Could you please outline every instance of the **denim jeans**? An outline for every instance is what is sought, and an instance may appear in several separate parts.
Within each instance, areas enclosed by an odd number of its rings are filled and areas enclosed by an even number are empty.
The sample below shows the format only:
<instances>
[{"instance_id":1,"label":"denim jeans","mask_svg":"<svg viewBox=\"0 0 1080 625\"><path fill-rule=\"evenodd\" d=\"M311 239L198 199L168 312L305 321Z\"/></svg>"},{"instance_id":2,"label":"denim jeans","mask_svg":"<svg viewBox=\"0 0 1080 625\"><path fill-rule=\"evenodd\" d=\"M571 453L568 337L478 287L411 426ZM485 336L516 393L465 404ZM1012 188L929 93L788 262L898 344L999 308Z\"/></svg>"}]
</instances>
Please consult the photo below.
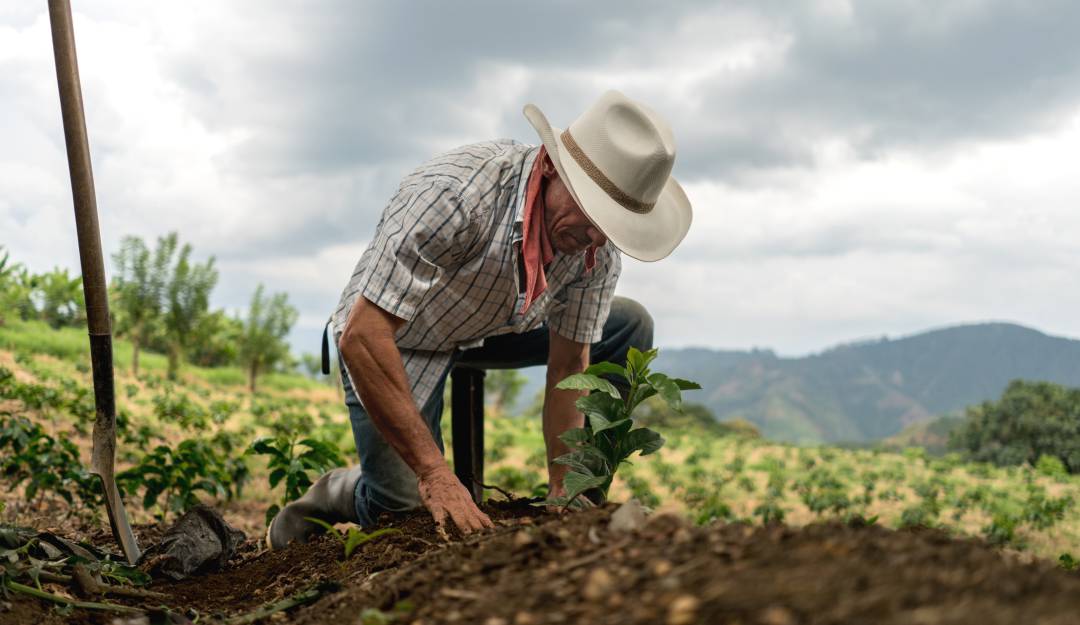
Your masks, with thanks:
<instances>
[{"instance_id":1,"label":"denim jeans","mask_svg":"<svg viewBox=\"0 0 1080 625\"><path fill-rule=\"evenodd\" d=\"M355 491L356 510L359 523L363 526L371 525L381 513L407 511L421 506L416 475L385 440L361 405L347 376L342 373L345 400L362 469ZM454 363L480 369L512 369L546 364L549 345L549 329L545 326L520 334L506 334L486 339L483 346L458 353ZM653 321L643 306L631 299L615 296L601 340L591 346L591 362L611 361L623 364L630 346L643 350L651 349L653 340ZM441 425L443 406L443 388L450 369L443 373L440 384L420 412L440 450L444 452Z\"/></svg>"}]
</instances>

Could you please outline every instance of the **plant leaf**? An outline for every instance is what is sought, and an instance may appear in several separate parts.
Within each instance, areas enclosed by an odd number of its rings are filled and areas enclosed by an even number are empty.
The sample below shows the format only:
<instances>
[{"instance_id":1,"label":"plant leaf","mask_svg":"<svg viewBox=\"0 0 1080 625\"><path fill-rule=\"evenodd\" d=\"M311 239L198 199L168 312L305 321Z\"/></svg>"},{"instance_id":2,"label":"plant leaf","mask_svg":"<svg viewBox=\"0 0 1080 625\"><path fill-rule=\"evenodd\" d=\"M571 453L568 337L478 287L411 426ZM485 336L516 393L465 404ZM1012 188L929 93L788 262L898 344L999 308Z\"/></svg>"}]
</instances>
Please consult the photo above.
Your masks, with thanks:
<instances>
[{"instance_id":1,"label":"plant leaf","mask_svg":"<svg viewBox=\"0 0 1080 625\"><path fill-rule=\"evenodd\" d=\"M594 475L593 470L584 463L585 456L584 452L579 452L561 455L552 462L563 465L568 467L574 471L588 475Z\"/></svg>"},{"instance_id":2,"label":"plant leaf","mask_svg":"<svg viewBox=\"0 0 1080 625\"><path fill-rule=\"evenodd\" d=\"M639 428L629 432L622 440L619 445L621 457L627 457L636 451L640 450L642 455L648 455L655 452L661 448L665 442L661 435L654 431L647 428Z\"/></svg>"},{"instance_id":3,"label":"plant leaf","mask_svg":"<svg viewBox=\"0 0 1080 625\"><path fill-rule=\"evenodd\" d=\"M610 477L605 475L597 476L588 475L574 471L567 473L564 479L564 486L567 498L572 499L583 492L591 488L601 487Z\"/></svg>"},{"instance_id":4,"label":"plant leaf","mask_svg":"<svg viewBox=\"0 0 1080 625\"><path fill-rule=\"evenodd\" d=\"M584 373L597 376L608 375L616 375L629 380L628 373L625 368L614 363L605 361L605 362L596 363L589 366Z\"/></svg>"},{"instance_id":5,"label":"plant leaf","mask_svg":"<svg viewBox=\"0 0 1080 625\"><path fill-rule=\"evenodd\" d=\"M344 542L345 558L349 558L354 550L359 546L383 535L395 533L400 533L400 530L393 528L384 528L378 529L370 533L367 533L355 527L349 527L347 537Z\"/></svg>"},{"instance_id":6,"label":"plant leaf","mask_svg":"<svg viewBox=\"0 0 1080 625\"><path fill-rule=\"evenodd\" d=\"M679 378L670 378L678 387L681 390L697 390L702 388L700 384L692 381Z\"/></svg>"},{"instance_id":7,"label":"plant leaf","mask_svg":"<svg viewBox=\"0 0 1080 625\"><path fill-rule=\"evenodd\" d=\"M559 435L559 439L572 448L578 447L579 445L586 444L590 441L590 436L588 432L585 428L575 428L568 430Z\"/></svg>"},{"instance_id":8,"label":"plant leaf","mask_svg":"<svg viewBox=\"0 0 1080 625\"><path fill-rule=\"evenodd\" d=\"M654 348L643 352L634 347L630 347L627 356L628 369L632 376L631 380L644 377L647 375L649 363L657 357L658 350Z\"/></svg>"},{"instance_id":9,"label":"plant leaf","mask_svg":"<svg viewBox=\"0 0 1080 625\"><path fill-rule=\"evenodd\" d=\"M332 534L343 544L345 544L345 538L339 530L331 524L321 519L314 517L303 517L304 520L314 523L324 528L327 532Z\"/></svg>"},{"instance_id":10,"label":"plant leaf","mask_svg":"<svg viewBox=\"0 0 1080 625\"><path fill-rule=\"evenodd\" d=\"M681 412L682 408L681 392L677 384L665 375L661 373L656 373L648 376L649 384L655 388L661 397L674 411Z\"/></svg>"},{"instance_id":11,"label":"plant leaf","mask_svg":"<svg viewBox=\"0 0 1080 625\"><path fill-rule=\"evenodd\" d=\"M610 421L598 415L590 415L589 417L591 426L594 434L618 427L631 421L630 419L619 419L614 421Z\"/></svg>"},{"instance_id":12,"label":"plant leaf","mask_svg":"<svg viewBox=\"0 0 1080 625\"><path fill-rule=\"evenodd\" d=\"M596 414L602 416L608 420L618 419L622 415L623 409L623 403L620 398L615 398L605 393L592 393L592 394L579 398L575 403L576 408L587 416Z\"/></svg>"},{"instance_id":13,"label":"plant leaf","mask_svg":"<svg viewBox=\"0 0 1080 625\"><path fill-rule=\"evenodd\" d=\"M621 396L615 386L610 382L597 376L584 373L578 373L568 377L557 384L556 388L563 390L595 390L603 392L618 400Z\"/></svg>"}]
</instances>

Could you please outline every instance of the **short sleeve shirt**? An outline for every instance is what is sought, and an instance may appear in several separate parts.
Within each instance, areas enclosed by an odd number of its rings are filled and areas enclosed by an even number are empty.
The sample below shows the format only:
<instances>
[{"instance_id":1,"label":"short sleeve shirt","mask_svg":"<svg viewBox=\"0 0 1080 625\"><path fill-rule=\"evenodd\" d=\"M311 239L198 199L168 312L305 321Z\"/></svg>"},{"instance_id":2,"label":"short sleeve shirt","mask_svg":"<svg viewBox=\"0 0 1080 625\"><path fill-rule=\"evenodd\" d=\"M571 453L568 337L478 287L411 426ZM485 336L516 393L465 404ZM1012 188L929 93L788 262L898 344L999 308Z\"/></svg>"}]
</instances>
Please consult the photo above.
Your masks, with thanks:
<instances>
[{"instance_id":1,"label":"short sleeve shirt","mask_svg":"<svg viewBox=\"0 0 1080 625\"><path fill-rule=\"evenodd\" d=\"M339 340L353 305L361 295L384 310L405 320L395 337L417 406L422 408L440 384L459 350L481 346L485 338L512 332L523 333L546 324L559 335L584 344L600 341L622 265L619 253L609 242L597 250L595 268L586 272L584 252L568 256L558 251L545 273L549 286L522 315L524 295L518 268L526 182L539 148L506 139L467 145L435 157L406 176L384 210L373 239L358 262L331 319L335 341ZM364 372L347 372L353 381Z\"/></svg>"}]
</instances>

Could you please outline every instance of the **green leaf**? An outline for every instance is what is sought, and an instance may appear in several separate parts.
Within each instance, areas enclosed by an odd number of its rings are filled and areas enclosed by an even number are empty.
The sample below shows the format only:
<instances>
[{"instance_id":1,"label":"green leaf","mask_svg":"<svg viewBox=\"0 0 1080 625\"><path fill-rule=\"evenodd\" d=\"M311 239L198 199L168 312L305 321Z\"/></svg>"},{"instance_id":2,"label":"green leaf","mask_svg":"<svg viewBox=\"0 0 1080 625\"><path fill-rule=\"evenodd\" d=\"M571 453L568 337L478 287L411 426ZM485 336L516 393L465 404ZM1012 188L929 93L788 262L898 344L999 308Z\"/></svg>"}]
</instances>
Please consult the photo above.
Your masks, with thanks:
<instances>
[{"instance_id":1,"label":"green leaf","mask_svg":"<svg viewBox=\"0 0 1080 625\"><path fill-rule=\"evenodd\" d=\"M563 390L596 390L607 394L617 399L621 397L615 386L608 381L595 375L579 373L570 376L558 383L556 388Z\"/></svg>"},{"instance_id":2,"label":"green leaf","mask_svg":"<svg viewBox=\"0 0 1080 625\"><path fill-rule=\"evenodd\" d=\"M605 393L592 393L592 394L579 398L575 403L576 408L587 416L594 415L599 415L608 420L615 420L622 416L623 408L623 403L619 398L615 398Z\"/></svg>"},{"instance_id":3,"label":"green leaf","mask_svg":"<svg viewBox=\"0 0 1080 625\"><path fill-rule=\"evenodd\" d=\"M284 478L287 472L286 469L280 467L272 471L269 475L269 484L271 488L276 487L279 482Z\"/></svg>"},{"instance_id":4,"label":"green leaf","mask_svg":"<svg viewBox=\"0 0 1080 625\"><path fill-rule=\"evenodd\" d=\"M347 537L344 543L345 558L349 558L354 550L359 546L383 535L395 533L400 533L400 530L393 528L382 528L369 533L364 532L356 527L349 527Z\"/></svg>"},{"instance_id":5,"label":"green leaf","mask_svg":"<svg viewBox=\"0 0 1080 625\"><path fill-rule=\"evenodd\" d=\"M273 437L260 437L251 443L249 449L249 453L264 455L271 455L284 461L286 458L284 453L273 444L277 442Z\"/></svg>"},{"instance_id":6,"label":"green leaf","mask_svg":"<svg viewBox=\"0 0 1080 625\"><path fill-rule=\"evenodd\" d=\"M335 538L344 544L345 542L345 538L339 530L331 524L321 519L314 517L303 517L303 519L320 526L329 533L333 534Z\"/></svg>"},{"instance_id":7,"label":"green leaf","mask_svg":"<svg viewBox=\"0 0 1080 625\"><path fill-rule=\"evenodd\" d=\"M681 393L677 384L665 375L661 373L656 373L648 376L649 384L655 388L661 397L674 411L681 412L682 407L681 400Z\"/></svg>"},{"instance_id":8,"label":"green leaf","mask_svg":"<svg viewBox=\"0 0 1080 625\"><path fill-rule=\"evenodd\" d=\"M588 432L585 428L575 428L568 430L559 435L559 439L570 447L574 448L590 442L590 436Z\"/></svg>"},{"instance_id":9,"label":"green leaf","mask_svg":"<svg viewBox=\"0 0 1080 625\"><path fill-rule=\"evenodd\" d=\"M611 423L604 415L598 414L587 414L588 421L594 435L610 427Z\"/></svg>"},{"instance_id":10,"label":"green leaf","mask_svg":"<svg viewBox=\"0 0 1080 625\"><path fill-rule=\"evenodd\" d=\"M583 372L590 375L600 376L607 375L619 376L629 380L628 373L625 368L614 363L605 361L591 365Z\"/></svg>"},{"instance_id":11,"label":"green leaf","mask_svg":"<svg viewBox=\"0 0 1080 625\"><path fill-rule=\"evenodd\" d=\"M266 524L269 528L270 523L280 510L280 506L277 504L272 504L267 510L265 517Z\"/></svg>"},{"instance_id":12,"label":"green leaf","mask_svg":"<svg viewBox=\"0 0 1080 625\"><path fill-rule=\"evenodd\" d=\"M649 363L656 358L658 352L655 348L642 352L634 347L630 347L627 356L628 369L632 376L630 380L641 378L647 375L648 367Z\"/></svg>"},{"instance_id":13,"label":"green leaf","mask_svg":"<svg viewBox=\"0 0 1080 625\"><path fill-rule=\"evenodd\" d=\"M642 455L648 455L657 451L662 447L665 442L661 435L654 431L647 428L639 428L629 432L620 442L619 446L620 456L625 458L634 452L640 450Z\"/></svg>"},{"instance_id":14,"label":"green leaf","mask_svg":"<svg viewBox=\"0 0 1080 625\"><path fill-rule=\"evenodd\" d=\"M585 464L584 459L585 459L584 452L578 452L561 455L552 462L563 465L568 467L574 471L588 475L594 475L593 470Z\"/></svg>"},{"instance_id":15,"label":"green leaf","mask_svg":"<svg viewBox=\"0 0 1080 625\"><path fill-rule=\"evenodd\" d=\"M679 378L670 378L678 387L681 390L693 390L702 389L701 385L695 382Z\"/></svg>"},{"instance_id":16,"label":"green leaf","mask_svg":"<svg viewBox=\"0 0 1080 625\"><path fill-rule=\"evenodd\" d=\"M615 428L616 428L632 421L629 419L621 419L613 421L610 421L598 415L590 415L589 417L591 426L594 434Z\"/></svg>"},{"instance_id":17,"label":"green leaf","mask_svg":"<svg viewBox=\"0 0 1080 625\"><path fill-rule=\"evenodd\" d=\"M564 479L564 486L567 498L572 499L578 495L589 489L600 487L610 478L604 475L598 476L588 475L574 471L567 473Z\"/></svg>"}]
</instances>

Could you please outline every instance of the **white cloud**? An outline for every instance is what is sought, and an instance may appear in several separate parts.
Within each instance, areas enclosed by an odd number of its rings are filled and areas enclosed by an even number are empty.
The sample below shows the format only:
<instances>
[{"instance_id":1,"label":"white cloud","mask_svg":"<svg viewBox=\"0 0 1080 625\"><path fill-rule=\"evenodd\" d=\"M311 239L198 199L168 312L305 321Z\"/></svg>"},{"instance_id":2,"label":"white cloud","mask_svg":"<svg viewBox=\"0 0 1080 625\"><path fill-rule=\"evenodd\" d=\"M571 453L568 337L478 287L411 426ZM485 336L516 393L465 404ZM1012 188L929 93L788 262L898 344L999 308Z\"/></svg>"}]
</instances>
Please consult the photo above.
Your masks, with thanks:
<instances>
[{"instance_id":1,"label":"white cloud","mask_svg":"<svg viewBox=\"0 0 1080 625\"><path fill-rule=\"evenodd\" d=\"M1071 5L1051 0L1038 11L1022 3L860 3L826 0L793 7L786 3L625 6L552 4L544 9L561 30L545 29L532 6L417 7L330 1L290 7L248 3L151 4L114 0L78 5L75 22L105 248L111 251L125 233L152 238L175 228L200 256L216 255L223 276L214 303L241 310L258 282L288 292L303 314L294 341L305 351L334 304L399 177L424 158L459 144L502 135L537 142L520 111L525 101L537 102L556 125L567 125L600 91L615 85L669 117L681 148L676 170L695 203L695 223L684 245L669 259L649 266L627 259L622 288L654 311L660 344L702 344L724 347L773 346L786 353L804 352L858 336L904 333L970 319L1008 319L1079 337L1076 236L1080 223L1073 161L1080 145L1080 56L1066 25ZM44 7L18 3L0 10L0 244L35 270L78 264L48 25Z\"/></svg>"}]
</instances>

